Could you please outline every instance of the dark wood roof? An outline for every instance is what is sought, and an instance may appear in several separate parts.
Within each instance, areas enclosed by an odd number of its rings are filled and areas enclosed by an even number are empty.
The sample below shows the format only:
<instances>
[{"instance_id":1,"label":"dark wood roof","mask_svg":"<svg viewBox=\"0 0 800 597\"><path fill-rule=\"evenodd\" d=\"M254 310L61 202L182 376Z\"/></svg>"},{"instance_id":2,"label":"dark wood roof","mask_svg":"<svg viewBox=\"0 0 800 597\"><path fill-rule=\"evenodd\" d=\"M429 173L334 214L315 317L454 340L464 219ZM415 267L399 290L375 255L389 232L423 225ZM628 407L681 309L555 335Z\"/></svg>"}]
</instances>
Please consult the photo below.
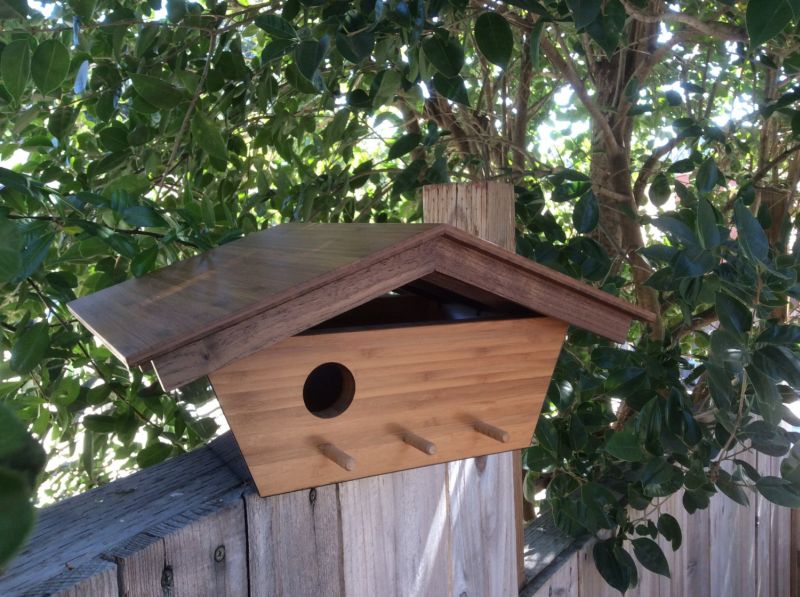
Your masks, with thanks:
<instances>
[{"instance_id":1,"label":"dark wood roof","mask_svg":"<svg viewBox=\"0 0 800 597\"><path fill-rule=\"evenodd\" d=\"M551 316L617 341L623 341L632 319L653 321L654 315L610 295L445 224L285 224L256 233L136 279L132 279L69 303L70 311L130 367L153 363L165 388L175 388L247 354L305 330L394 289L419 281L469 296L498 297L547 316Z\"/></svg>"}]
</instances>

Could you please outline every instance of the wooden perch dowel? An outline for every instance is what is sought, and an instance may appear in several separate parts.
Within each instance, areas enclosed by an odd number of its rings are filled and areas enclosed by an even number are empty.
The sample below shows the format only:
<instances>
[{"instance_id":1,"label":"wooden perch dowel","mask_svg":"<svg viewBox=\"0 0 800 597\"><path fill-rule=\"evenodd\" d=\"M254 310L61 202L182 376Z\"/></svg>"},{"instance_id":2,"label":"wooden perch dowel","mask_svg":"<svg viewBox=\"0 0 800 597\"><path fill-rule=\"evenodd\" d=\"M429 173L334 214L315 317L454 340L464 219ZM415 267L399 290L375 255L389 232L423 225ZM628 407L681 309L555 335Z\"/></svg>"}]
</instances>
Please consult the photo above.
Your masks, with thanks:
<instances>
[{"instance_id":1,"label":"wooden perch dowel","mask_svg":"<svg viewBox=\"0 0 800 597\"><path fill-rule=\"evenodd\" d=\"M405 432L403 435L403 441L407 444L429 455L434 455L436 452L436 445L433 443L411 432Z\"/></svg>"},{"instance_id":2,"label":"wooden perch dowel","mask_svg":"<svg viewBox=\"0 0 800 597\"><path fill-rule=\"evenodd\" d=\"M356 463L355 459L342 450L332 444L326 443L320 445L319 449L322 454L342 468L348 471L355 471Z\"/></svg>"},{"instance_id":3,"label":"wooden perch dowel","mask_svg":"<svg viewBox=\"0 0 800 597\"><path fill-rule=\"evenodd\" d=\"M509 435L507 431L482 421L475 421L473 425L474 429L478 432L502 443L507 443L509 440Z\"/></svg>"}]
</instances>

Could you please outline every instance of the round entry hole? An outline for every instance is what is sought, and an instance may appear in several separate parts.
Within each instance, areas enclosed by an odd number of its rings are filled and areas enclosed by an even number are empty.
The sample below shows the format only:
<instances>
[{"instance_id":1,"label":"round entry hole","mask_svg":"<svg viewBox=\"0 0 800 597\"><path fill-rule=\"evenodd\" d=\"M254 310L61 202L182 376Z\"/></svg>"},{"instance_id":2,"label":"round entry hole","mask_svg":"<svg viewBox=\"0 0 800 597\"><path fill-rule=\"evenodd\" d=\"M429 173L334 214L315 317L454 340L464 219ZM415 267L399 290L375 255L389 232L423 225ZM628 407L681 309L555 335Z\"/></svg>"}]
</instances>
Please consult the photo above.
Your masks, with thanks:
<instances>
[{"instance_id":1,"label":"round entry hole","mask_svg":"<svg viewBox=\"0 0 800 597\"><path fill-rule=\"evenodd\" d=\"M321 418L333 418L345 412L352 402L355 391L355 381L353 375L349 369L340 363L334 362L328 362L318 366L309 373L303 386L303 397L306 408L314 415Z\"/></svg>"}]
</instances>

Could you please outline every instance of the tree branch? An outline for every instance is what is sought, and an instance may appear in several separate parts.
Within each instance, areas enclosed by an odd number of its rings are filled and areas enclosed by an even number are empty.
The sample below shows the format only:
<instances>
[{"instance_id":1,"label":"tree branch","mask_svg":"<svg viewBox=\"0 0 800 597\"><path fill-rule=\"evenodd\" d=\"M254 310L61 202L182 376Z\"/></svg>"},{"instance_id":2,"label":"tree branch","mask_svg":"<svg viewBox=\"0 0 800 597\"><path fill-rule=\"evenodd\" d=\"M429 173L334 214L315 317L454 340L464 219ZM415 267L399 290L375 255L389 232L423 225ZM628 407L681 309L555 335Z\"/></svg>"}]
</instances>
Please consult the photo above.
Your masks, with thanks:
<instances>
[{"instance_id":1,"label":"tree branch","mask_svg":"<svg viewBox=\"0 0 800 597\"><path fill-rule=\"evenodd\" d=\"M785 159L794 153L800 150L800 144L797 144L790 147L769 161L756 171L750 181L754 184L758 182L769 174L772 169Z\"/></svg>"},{"instance_id":2,"label":"tree branch","mask_svg":"<svg viewBox=\"0 0 800 597\"><path fill-rule=\"evenodd\" d=\"M589 94L587 89L572 64L562 56L546 37L542 36L540 40L540 47L553 67L568 81L578 97L587 110L602 136L609 153L617 154L621 152L621 148L612 131L607 117L603 114L598 105Z\"/></svg>"},{"instance_id":3,"label":"tree branch","mask_svg":"<svg viewBox=\"0 0 800 597\"><path fill-rule=\"evenodd\" d=\"M662 158L674 149L680 142L681 138L675 137L663 145L655 149L651 155L649 156L640 170L634 185L633 192L634 200L637 205L641 205L645 188L655 168Z\"/></svg>"},{"instance_id":4,"label":"tree branch","mask_svg":"<svg viewBox=\"0 0 800 597\"><path fill-rule=\"evenodd\" d=\"M635 19L647 23L680 23L698 32L721 40L747 42L749 39L744 29L719 21L713 21L707 22L688 14L670 10L666 10L657 14L651 14L637 7L628 0L621 0L628 14Z\"/></svg>"}]
</instances>

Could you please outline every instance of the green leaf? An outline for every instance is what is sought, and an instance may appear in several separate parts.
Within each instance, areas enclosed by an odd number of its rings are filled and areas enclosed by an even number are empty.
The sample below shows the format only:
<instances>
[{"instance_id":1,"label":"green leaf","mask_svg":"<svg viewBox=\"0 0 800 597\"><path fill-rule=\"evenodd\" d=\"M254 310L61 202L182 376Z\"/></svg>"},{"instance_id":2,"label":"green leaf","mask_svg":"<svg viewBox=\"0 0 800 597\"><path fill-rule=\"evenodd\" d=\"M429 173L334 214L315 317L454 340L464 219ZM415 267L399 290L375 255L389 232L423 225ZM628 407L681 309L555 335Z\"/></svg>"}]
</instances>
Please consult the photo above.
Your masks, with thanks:
<instances>
[{"instance_id":1,"label":"green leaf","mask_svg":"<svg viewBox=\"0 0 800 597\"><path fill-rule=\"evenodd\" d=\"M732 500L746 507L749 507L749 499L743 488L735 483L728 472L724 470L720 470L719 475L715 484L720 491Z\"/></svg>"},{"instance_id":2,"label":"green leaf","mask_svg":"<svg viewBox=\"0 0 800 597\"><path fill-rule=\"evenodd\" d=\"M624 30L627 14L625 8L619 0L609 0L604 6L602 13L599 18L594 19L585 29L591 38L601 47L608 58L611 58L619 45L620 38ZM537 23L543 23L545 19L541 19Z\"/></svg>"},{"instance_id":3,"label":"green leaf","mask_svg":"<svg viewBox=\"0 0 800 597\"><path fill-rule=\"evenodd\" d=\"M402 81L402 77L401 73L394 69L388 69L380 74L380 83L375 91L372 103L373 107L377 108L392 101L394 97L401 85Z\"/></svg>"},{"instance_id":4,"label":"green leaf","mask_svg":"<svg viewBox=\"0 0 800 597\"><path fill-rule=\"evenodd\" d=\"M748 0L746 12L746 26L751 45L756 46L760 45L781 33L793 19L793 12L789 3L785 0Z\"/></svg>"},{"instance_id":5,"label":"green leaf","mask_svg":"<svg viewBox=\"0 0 800 597\"><path fill-rule=\"evenodd\" d=\"M31 501L32 493L22 475L5 467L0 467L0 566L8 562L23 544L33 526L34 516L34 509Z\"/></svg>"},{"instance_id":6,"label":"green leaf","mask_svg":"<svg viewBox=\"0 0 800 597\"><path fill-rule=\"evenodd\" d=\"M8 459L22 448L27 440L28 436L25 426L14 414L9 407L0 402L0 462L4 463Z\"/></svg>"},{"instance_id":7,"label":"green leaf","mask_svg":"<svg viewBox=\"0 0 800 597\"><path fill-rule=\"evenodd\" d=\"M613 538L605 541L598 541L593 547L593 557L597 570L603 578L609 585L623 593L631 586L632 577L630 567L620 558Z\"/></svg>"},{"instance_id":8,"label":"green leaf","mask_svg":"<svg viewBox=\"0 0 800 597\"><path fill-rule=\"evenodd\" d=\"M663 216L652 220L652 224L664 232L673 239L688 245L698 245L698 239L689 227L684 222L673 217Z\"/></svg>"},{"instance_id":9,"label":"green leaf","mask_svg":"<svg viewBox=\"0 0 800 597\"><path fill-rule=\"evenodd\" d=\"M30 75L31 65L31 52L30 45L27 39L20 39L10 43L4 48L0 57L0 76L5 87L9 94L18 102L25 90Z\"/></svg>"},{"instance_id":10,"label":"green leaf","mask_svg":"<svg viewBox=\"0 0 800 597\"><path fill-rule=\"evenodd\" d=\"M754 260L764 262L767 260L769 248L768 240L765 232L761 225L746 206L738 199L734 205L734 220L736 224L738 237L738 243L746 255Z\"/></svg>"},{"instance_id":11,"label":"green leaf","mask_svg":"<svg viewBox=\"0 0 800 597\"><path fill-rule=\"evenodd\" d=\"M706 198L702 197L698 200L697 209L697 227L698 235L702 247L706 249L712 249L717 247L721 242L721 236L717 222L716 213L711 203Z\"/></svg>"},{"instance_id":12,"label":"green leaf","mask_svg":"<svg viewBox=\"0 0 800 597\"><path fill-rule=\"evenodd\" d=\"M124 209L121 214L124 221L134 227L157 227L164 226L166 223L162 217L157 213L153 207L146 205L136 205Z\"/></svg>"},{"instance_id":13,"label":"green leaf","mask_svg":"<svg viewBox=\"0 0 800 597\"><path fill-rule=\"evenodd\" d=\"M788 480L772 476L762 476L756 483L757 490L768 500L783 507L792 508L800 508L800 493Z\"/></svg>"},{"instance_id":14,"label":"green leaf","mask_svg":"<svg viewBox=\"0 0 800 597\"><path fill-rule=\"evenodd\" d=\"M711 333L711 350L710 355L712 364L718 366L723 366L727 371L736 372L741 371L747 356L747 349L743 342L740 334L733 332L727 328L720 328Z\"/></svg>"},{"instance_id":15,"label":"green leaf","mask_svg":"<svg viewBox=\"0 0 800 597\"><path fill-rule=\"evenodd\" d=\"M669 565L660 546L654 540L644 537L632 540L634 553L641 564L647 569L657 574L670 578Z\"/></svg>"},{"instance_id":16,"label":"green leaf","mask_svg":"<svg viewBox=\"0 0 800 597\"><path fill-rule=\"evenodd\" d=\"M152 247L141 252L132 259L130 264L131 272L135 277L140 277L154 268L158 254L158 247Z\"/></svg>"},{"instance_id":17,"label":"green leaf","mask_svg":"<svg viewBox=\"0 0 800 597\"><path fill-rule=\"evenodd\" d=\"M300 74L310 81L314 79L319 67L323 60L325 55L325 48L322 43L316 40L306 40L299 43L294 50L294 60Z\"/></svg>"},{"instance_id":18,"label":"green leaf","mask_svg":"<svg viewBox=\"0 0 800 597\"><path fill-rule=\"evenodd\" d=\"M0 283L5 283L14 280L18 275L22 266L22 260L21 253L23 246L23 239L19 229L15 223L0 215Z\"/></svg>"},{"instance_id":19,"label":"green leaf","mask_svg":"<svg viewBox=\"0 0 800 597\"><path fill-rule=\"evenodd\" d=\"M336 36L336 47L343 57L355 64L359 64L371 54L375 45L375 35L370 31L362 31L355 33L338 32Z\"/></svg>"},{"instance_id":20,"label":"green leaf","mask_svg":"<svg viewBox=\"0 0 800 597\"><path fill-rule=\"evenodd\" d=\"M407 154L417 147L418 147L422 139L421 135L417 133L410 133L403 136L394 143L390 148L388 154L388 159L395 159Z\"/></svg>"},{"instance_id":21,"label":"green leaf","mask_svg":"<svg viewBox=\"0 0 800 597\"><path fill-rule=\"evenodd\" d=\"M510 26L504 17L495 12L484 12L476 19L474 33L477 46L483 56L491 63L506 69L510 61L513 50L513 34Z\"/></svg>"},{"instance_id":22,"label":"green leaf","mask_svg":"<svg viewBox=\"0 0 800 597\"><path fill-rule=\"evenodd\" d=\"M449 79L440 73L436 73L432 80L434 89L444 97L458 103L468 106L469 101L464 80L461 76L456 76Z\"/></svg>"},{"instance_id":23,"label":"green leaf","mask_svg":"<svg viewBox=\"0 0 800 597\"><path fill-rule=\"evenodd\" d=\"M776 382L784 381L794 388L800 389L800 360L788 347L780 346L766 346L756 351L753 355L753 365L757 367L760 371Z\"/></svg>"},{"instance_id":24,"label":"green leaf","mask_svg":"<svg viewBox=\"0 0 800 597\"><path fill-rule=\"evenodd\" d=\"M44 358L50 346L50 339L48 331L49 327L46 322L39 322L20 332L16 338L11 351L11 356L9 364L11 369L20 374L26 374L33 370Z\"/></svg>"},{"instance_id":25,"label":"green leaf","mask_svg":"<svg viewBox=\"0 0 800 597\"><path fill-rule=\"evenodd\" d=\"M29 14L29 10L27 0L0 0L0 20L24 19Z\"/></svg>"},{"instance_id":26,"label":"green leaf","mask_svg":"<svg viewBox=\"0 0 800 597\"><path fill-rule=\"evenodd\" d=\"M738 300L725 293L717 292L715 302L716 312L722 326L730 331L744 333L749 331L752 325L752 312L742 303Z\"/></svg>"},{"instance_id":27,"label":"green leaf","mask_svg":"<svg viewBox=\"0 0 800 597\"><path fill-rule=\"evenodd\" d=\"M580 233L588 233L595 229L599 221L599 207L597 199L593 192L590 191L582 196L575 205L572 217L574 227Z\"/></svg>"},{"instance_id":28,"label":"green leaf","mask_svg":"<svg viewBox=\"0 0 800 597\"><path fill-rule=\"evenodd\" d=\"M532 503L535 501L535 497L538 491L536 482L541 475L535 471L527 471L523 483L523 497L527 502Z\"/></svg>"},{"instance_id":29,"label":"green leaf","mask_svg":"<svg viewBox=\"0 0 800 597\"><path fill-rule=\"evenodd\" d=\"M630 462L642 462L647 459L647 455L643 448L637 435L632 430L625 429L615 432L611 435L605 446L605 451L618 459Z\"/></svg>"},{"instance_id":30,"label":"green leaf","mask_svg":"<svg viewBox=\"0 0 800 597\"><path fill-rule=\"evenodd\" d=\"M676 550L681 546L682 540L682 532L678 521L671 515L667 513L664 513L659 516L657 524L657 528L664 538L671 542L672 549Z\"/></svg>"},{"instance_id":31,"label":"green leaf","mask_svg":"<svg viewBox=\"0 0 800 597\"><path fill-rule=\"evenodd\" d=\"M68 4L72 9L80 18L82 22L87 22L91 21L97 4L97 0L68 0Z\"/></svg>"},{"instance_id":32,"label":"green leaf","mask_svg":"<svg viewBox=\"0 0 800 597\"><path fill-rule=\"evenodd\" d=\"M264 47L260 57L262 64L266 64L287 54L296 44L296 40L291 40L277 39Z\"/></svg>"},{"instance_id":33,"label":"green leaf","mask_svg":"<svg viewBox=\"0 0 800 597\"><path fill-rule=\"evenodd\" d=\"M82 423L87 430L98 433L111 433L117 431L119 424L119 420L117 417L109 415L97 415L91 414L83 417Z\"/></svg>"},{"instance_id":34,"label":"green leaf","mask_svg":"<svg viewBox=\"0 0 800 597\"><path fill-rule=\"evenodd\" d=\"M665 497L677 491L681 486L683 482L683 473L676 467L666 461L664 457L650 460L640 474L644 494L649 497Z\"/></svg>"},{"instance_id":35,"label":"green leaf","mask_svg":"<svg viewBox=\"0 0 800 597\"><path fill-rule=\"evenodd\" d=\"M800 326L794 325L771 325L761 333L756 339L756 343L766 343L778 345L794 345L800 343Z\"/></svg>"},{"instance_id":36,"label":"green leaf","mask_svg":"<svg viewBox=\"0 0 800 597\"><path fill-rule=\"evenodd\" d=\"M159 442L156 442L146 447L139 452L136 457L136 462L142 469L160 463L169 457L173 451L173 447L167 444Z\"/></svg>"},{"instance_id":37,"label":"green leaf","mask_svg":"<svg viewBox=\"0 0 800 597\"><path fill-rule=\"evenodd\" d=\"M653 180L649 189L648 195L652 203L657 206L661 206L665 204L671 195L671 188L669 178L664 174L660 172Z\"/></svg>"},{"instance_id":38,"label":"green leaf","mask_svg":"<svg viewBox=\"0 0 800 597\"><path fill-rule=\"evenodd\" d=\"M70 107L64 106L60 106L53 111L49 117L48 122L47 129L55 138L60 140L64 139L71 130L77 117L78 111Z\"/></svg>"},{"instance_id":39,"label":"green leaf","mask_svg":"<svg viewBox=\"0 0 800 597\"><path fill-rule=\"evenodd\" d=\"M670 173L687 173L693 171L695 167L695 164L693 160L688 158L675 161L668 167L667 172Z\"/></svg>"},{"instance_id":40,"label":"green leaf","mask_svg":"<svg viewBox=\"0 0 800 597\"><path fill-rule=\"evenodd\" d=\"M212 158L225 162L228 156L227 147L218 127L215 123L208 119L205 115L198 111L193 115L191 125L192 135L196 143Z\"/></svg>"},{"instance_id":41,"label":"green leaf","mask_svg":"<svg viewBox=\"0 0 800 597\"><path fill-rule=\"evenodd\" d=\"M425 56L438 72L445 77L451 79L458 75L465 62L464 50L455 38L437 34L423 41L422 48Z\"/></svg>"},{"instance_id":42,"label":"green leaf","mask_svg":"<svg viewBox=\"0 0 800 597\"><path fill-rule=\"evenodd\" d=\"M602 3L595 0L567 0L567 5L572 13L576 29L580 30L586 27L600 16Z\"/></svg>"},{"instance_id":43,"label":"green leaf","mask_svg":"<svg viewBox=\"0 0 800 597\"><path fill-rule=\"evenodd\" d=\"M698 170L695 182L696 187L699 193L704 194L710 193L716 187L719 177L719 171L715 161L712 157L705 159Z\"/></svg>"},{"instance_id":44,"label":"green leaf","mask_svg":"<svg viewBox=\"0 0 800 597\"><path fill-rule=\"evenodd\" d=\"M417 188L420 184L419 178L423 170L426 166L425 160L419 159L412 162L401 172L395 176L392 192L397 195Z\"/></svg>"},{"instance_id":45,"label":"green leaf","mask_svg":"<svg viewBox=\"0 0 800 597\"><path fill-rule=\"evenodd\" d=\"M163 79L149 75L139 74L131 74L131 81L136 92L147 102L153 106L164 110L176 107L186 99L185 92L169 83Z\"/></svg>"},{"instance_id":46,"label":"green leaf","mask_svg":"<svg viewBox=\"0 0 800 597\"><path fill-rule=\"evenodd\" d=\"M297 38L297 34L293 26L286 20L279 16L271 14L261 14L254 20L254 24L263 30L274 39L287 40L292 40Z\"/></svg>"},{"instance_id":47,"label":"green leaf","mask_svg":"<svg viewBox=\"0 0 800 597\"><path fill-rule=\"evenodd\" d=\"M59 88L68 74L70 63L70 55L68 50L58 39L52 39L41 42L32 56L31 72L34 82L41 92L47 94Z\"/></svg>"},{"instance_id":48,"label":"green leaf","mask_svg":"<svg viewBox=\"0 0 800 597\"><path fill-rule=\"evenodd\" d=\"M683 98L680 93L674 90L669 90L664 93L665 100L670 107L675 107L683 105Z\"/></svg>"}]
</instances>

